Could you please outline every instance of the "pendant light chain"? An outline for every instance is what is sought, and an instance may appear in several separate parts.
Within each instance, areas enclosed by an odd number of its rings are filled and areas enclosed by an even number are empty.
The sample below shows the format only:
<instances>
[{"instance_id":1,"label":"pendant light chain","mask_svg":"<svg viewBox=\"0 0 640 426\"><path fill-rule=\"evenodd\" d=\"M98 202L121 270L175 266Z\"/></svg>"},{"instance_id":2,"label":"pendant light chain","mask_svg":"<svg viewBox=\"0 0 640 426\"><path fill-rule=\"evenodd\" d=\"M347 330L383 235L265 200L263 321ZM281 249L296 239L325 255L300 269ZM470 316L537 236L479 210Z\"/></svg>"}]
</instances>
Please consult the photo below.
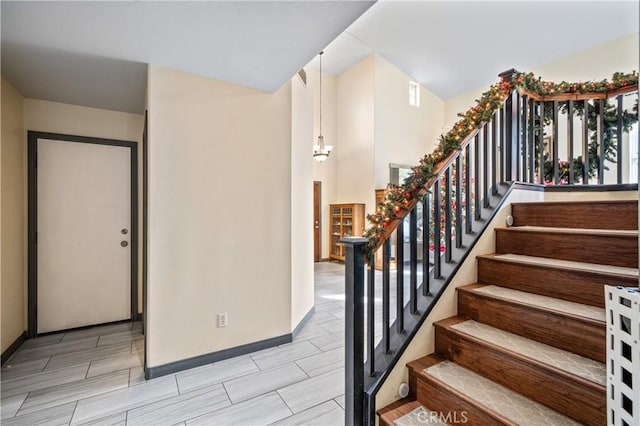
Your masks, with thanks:
<instances>
[{"instance_id":1,"label":"pendant light chain","mask_svg":"<svg viewBox=\"0 0 640 426\"><path fill-rule=\"evenodd\" d=\"M334 146L329 145L325 145L324 141L324 137L322 135L322 56L324 52L322 50L319 54L319 73L320 71L319 80L319 134L317 140L317 145L314 145L313 154L314 159L319 162L325 161L329 156Z\"/></svg>"},{"instance_id":2,"label":"pendant light chain","mask_svg":"<svg viewBox=\"0 0 640 426\"><path fill-rule=\"evenodd\" d=\"M320 67L319 86L319 133L321 137L322 135L322 56L324 52L322 50L319 54L320 58L319 57L320 64L319 69Z\"/></svg>"}]
</instances>

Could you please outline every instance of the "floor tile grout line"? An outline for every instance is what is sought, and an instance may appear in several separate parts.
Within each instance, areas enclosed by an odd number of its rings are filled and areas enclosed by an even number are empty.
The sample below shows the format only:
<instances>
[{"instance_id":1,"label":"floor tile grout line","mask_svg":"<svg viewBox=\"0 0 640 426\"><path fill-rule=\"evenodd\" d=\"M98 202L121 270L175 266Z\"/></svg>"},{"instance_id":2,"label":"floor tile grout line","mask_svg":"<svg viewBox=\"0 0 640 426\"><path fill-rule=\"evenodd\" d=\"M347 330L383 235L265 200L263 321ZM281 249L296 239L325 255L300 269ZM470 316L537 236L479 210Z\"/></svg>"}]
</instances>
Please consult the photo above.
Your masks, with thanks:
<instances>
[{"instance_id":1,"label":"floor tile grout line","mask_svg":"<svg viewBox=\"0 0 640 426\"><path fill-rule=\"evenodd\" d=\"M310 410L318 407L328 402L334 402L338 408L344 411L340 405L336 400L335 402L335 398L330 398L330 399L320 402L297 413L293 412L293 410L291 410L293 414L292 415L285 418L289 418L298 414L303 413ZM282 419L277 421L270 424L271 425L272 425L284 419ZM279 395L281 398L282 399L282 395ZM285 403L286 405L286 400Z\"/></svg>"},{"instance_id":2,"label":"floor tile grout line","mask_svg":"<svg viewBox=\"0 0 640 426\"><path fill-rule=\"evenodd\" d=\"M286 418L290 417L293 415L298 414L296 413L295 413L287 403L279 392L279 390L276 390L275 392L285 405L289 410L291 412L291 416L288 416L284 418ZM279 419L282 420L284 419Z\"/></svg>"},{"instance_id":3,"label":"floor tile grout line","mask_svg":"<svg viewBox=\"0 0 640 426\"><path fill-rule=\"evenodd\" d=\"M25 402L31 393L31 390L29 393L28 391L25 397L21 403L20 406L14 415L13 418L18 417L18 414L22 408Z\"/></svg>"},{"instance_id":4,"label":"floor tile grout line","mask_svg":"<svg viewBox=\"0 0 640 426\"><path fill-rule=\"evenodd\" d=\"M231 406L236 405L231 398L227 389L224 383L225 382L220 382L220 384L225 392L229 401L231 405ZM251 397L250 399L252 399Z\"/></svg>"},{"instance_id":5,"label":"floor tile grout line","mask_svg":"<svg viewBox=\"0 0 640 426\"><path fill-rule=\"evenodd\" d=\"M299 381L288 384L279 388L268 390L260 394L252 396L253 397L234 403L231 399L224 382L220 382L228 396L230 401L232 405L236 405L241 403L273 392L277 392L279 390L291 385L303 382L312 378L307 375L305 371L300 368L308 377ZM241 378L248 376L242 376L225 381L228 382ZM280 367L287 364L283 364L272 368L273 369ZM296 362L291 362L292 365ZM269 371L268 369L264 371ZM262 371L258 372L259 373Z\"/></svg>"},{"instance_id":6,"label":"floor tile grout line","mask_svg":"<svg viewBox=\"0 0 640 426\"><path fill-rule=\"evenodd\" d=\"M47 368L53 357L53 354L51 357L50 355L46 363L45 364L45 365L41 371L41 372L45 372L45 371Z\"/></svg>"},{"instance_id":7,"label":"floor tile grout line","mask_svg":"<svg viewBox=\"0 0 640 426\"><path fill-rule=\"evenodd\" d=\"M298 360L292 362L300 369L300 370L304 372L305 376L306 374L309 379L311 378L311 377L307 371L298 364L297 363Z\"/></svg>"},{"instance_id":8,"label":"floor tile grout line","mask_svg":"<svg viewBox=\"0 0 640 426\"><path fill-rule=\"evenodd\" d=\"M73 411L68 424L71 425L76 410L79 402L79 400L76 400L75 403Z\"/></svg>"},{"instance_id":9,"label":"floor tile grout line","mask_svg":"<svg viewBox=\"0 0 640 426\"><path fill-rule=\"evenodd\" d=\"M309 340L308 342L312 345L322 353L325 353L325 351L324 351L320 348L314 344L314 343Z\"/></svg>"},{"instance_id":10,"label":"floor tile grout line","mask_svg":"<svg viewBox=\"0 0 640 426\"><path fill-rule=\"evenodd\" d=\"M182 395L182 391L181 393L180 388L178 381L177 376L176 374L173 375L174 379L174 380L176 384L176 388L178 392L179 395Z\"/></svg>"}]
</instances>

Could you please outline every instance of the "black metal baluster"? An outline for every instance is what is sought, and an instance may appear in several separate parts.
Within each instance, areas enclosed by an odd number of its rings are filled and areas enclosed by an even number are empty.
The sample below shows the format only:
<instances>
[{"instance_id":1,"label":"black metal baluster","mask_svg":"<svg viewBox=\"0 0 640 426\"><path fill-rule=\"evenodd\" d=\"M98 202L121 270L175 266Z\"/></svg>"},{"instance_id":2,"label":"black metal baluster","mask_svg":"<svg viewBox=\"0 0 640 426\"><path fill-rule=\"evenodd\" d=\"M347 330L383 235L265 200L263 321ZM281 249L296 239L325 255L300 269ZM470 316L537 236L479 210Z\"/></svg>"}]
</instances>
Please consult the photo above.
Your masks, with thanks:
<instances>
[{"instance_id":1,"label":"black metal baluster","mask_svg":"<svg viewBox=\"0 0 640 426\"><path fill-rule=\"evenodd\" d=\"M616 135L617 139L617 183L620 184L622 183L622 146L623 124L623 96L618 94L617 101L617 131Z\"/></svg>"},{"instance_id":2,"label":"black metal baluster","mask_svg":"<svg viewBox=\"0 0 640 426\"><path fill-rule=\"evenodd\" d=\"M384 353L388 354L390 350L390 338L389 334L390 312L390 244L390 240L388 237L383 244L383 269L382 308L382 338Z\"/></svg>"},{"instance_id":3,"label":"black metal baluster","mask_svg":"<svg viewBox=\"0 0 640 426\"><path fill-rule=\"evenodd\" d=\"M418 314L417 305L417 204L410 212L409 218L410 240L410 310L411 314Z\"/></svg>"},{"instance_id":4,"label":"black metal baluster","mask_svg":"<svg viewBox=\"0 0 640 426\"><path fill-rule=\"evenodd\" d=\"M535 183L535 157L536 159L535 142L534 130L535 118L536 102L534 99L530 99L529 121L528 128L528 139L529 143L528 156L529 164L528 168L529 170L529 174L528 183Z\"/></svg>"},{"instance_id":5,"label":"black metal baluster","mask_svg":"<svg viewBox=\"0 0 640 426\"><path fill-rule=\"evenodd\" d=\"M500 151L500 183L503 184L505 183L505 125L506 127L505 118L505 113L506 105L502 108L500 108L500 143L499 147Z\"/></svg>"},{"instance_id":6,"label":"black metal baluster","mask_svg":"<svg viewBox=\"0 0 640 426\"><path fill-rule=\"evenodd\" d=\"M473 174L475 178L474 183L475 192L474 197L475 201L474 206L475 219L477 220L481 219L481 195L480 178L481 176L479 172L480 164L480 135L481 134L477 133L474 139L474 167Z\"/></svg>"},{"instance_id":7,"label":"black metal baluster","mask_svg":"<svg viewBox=\"0 0 640 426\"><path fill-rule=\"evenodd\" d=\"M441 258L440 256L441 244L441 182L439 177L434 184L434 278L438 279L441 278Z\"/></svg>"},{"instance_id":8,"label":"black metal baluster","mask_svg":"<svg viewBox=\"0 0 640 426\"><path fill-rule=\"evenodd\" d=\"M515 163L515 180L519 182L521 178L520 171L521 173L520 158L520 152L522 143L521 132L521 107L520 100L521 98L519 92L513 92L514 101L514 105L515 111L514 110L515 122L515 129L512 129L513 132L514 144L513 150L511 155L513 156Z\"/></svg>"},{"instance_id":9,"label":"black metal baluster","mask_svg":"<svg viewBox=\"0 0 640 426\"><path fill-rule=\"evenodd\" d=\"M583 160L583 184L587 185L589 178L590 163L589 146L589 132L588 128L589 106L589 101L584 99L584 107L582 119L582 128Z\"/></svg>"},{"instance_id":10,"label":"black metal baluster","mask_svg":"<svg viewBox=\"0 0 640 426\"><path fill-rule=\"evenodd\" d=\"M545 102L541 101L539 104L540 108L539 117L539 147L538 145L539 153L539 169L538 167L539 175L539 182L537 183L544 184L545 182L545 160L544 156L545 152L544 141L544 122L545 106Z\"/></svg>"},{"instance_id":11,"label":"black metal baluster","mask_svg":"<svg viewBox=\"0 0 640 426\"><path fill-rule=\"evenodd\" d=\"M567 148L569 169L568 184L574 184L573 173L573 160L574 156L573 143L573 134L574 130L573 123L574 105L573 100L569 100L567 107L567 120L568 118L567 127L567 138L568 144Z\"/></svg>"},{"instance_id":12,"label":"black metal baluster","mask_svg":"<svg viewBox=\"0 0 640 426\"><path fill-rule=\"evenodd\" d=\"M368 373L370 377L375 376L375 298L375 256L372 256L369 260L367 298L367 359L369 363L369 368Z\"/></svg>"},{"instance_id":13,"label":"black metal baluster","mask_svg":"<svg viewBox=\"0 0 640 426\"><path fill-rule=\"evenodd\" d=\"M456 206L455 210L456 214L455 227L456 245L457 249L462 247L462 225L463 221L462 210L462 187L463 171L461 167L462 161L461 163L462 154L458 153L456 160L456 176L455 189L456 193L455 202Z\"/></svg>"},{"instance_id":14,"label":"black metal baluster","mask_svg":"<svg viewBox=\"0 0 640 426\"><path fill-rule=\"evenodd\" d=\"M553 141L551 153L551 157L553 162L553 182L556 186L559 182L559 174L558 163L559 159L558 140L558 110L559 108L558 101L553 101Z\"/></svg>"},{"instance_id":15,"label":"black metal baluster","mask_svg":"<svg viewBox=\"0 0 640 426\"><path fill-rule=\"evenodd\" d=\"M398 227L396 230L396 266L397 270L396 285L396 329L398 333L404 332L404 223L405 219L401 219Z\"/></svg>"},{"instance_id":16,"label":"black metal baluster","mask_svg":"<svg viewBox=\"0 0 640 426\"><path fill-rule=\"evenodd\" d=\"M526 181L528 173L527 170L528 161L527 160L527 149L529 145L528 132L527 133L528 125L528 96L524 95L522 98L522 102L521 121L522 125L521 130L521 150L520 154L522 157L522 166L521 168L522 172L521 177L522 181Z\"/></svg>"},{"instance_id":17,"label":"black metal baluster","mask_svg":"<svg viewBox=\"0 0 640 426\"><path fill-rule=\"evenodd\" d=\"M498 133L497 128L497 118L498 114L497 112L493 114L492 123L492 138L491 161L491 181L492 195L498 195L497 178L497 158L498 152L497 137Z\"/></svg>"},{"instance_id":18,"label":"black metal baluster","mask_svg":"<svg viewBox=\"0 0 640 426\"><path fill-rule=\"evenodd\" d=\"M364 270L365 246L368 240L364 238L351 237L342 239L345 251L345 332L345 414L345 425L361 425L364 418L364 356L365 352L364 343L364 297L365 283Z\"/></svg>"},{"instance_id":19,"label":"black metal baluster","mask_svg":"<svg viewBox=\"0 0 640 426\"><path fill-rule=\"evenodd\" d=\"M423 270L422 294L426 296L430 295L430 257L429 253L430 231L430 210L429 193L427 192L424 197L423 208L423 243L422 247L423 263L422 262Z\"/></svg>"},{"instance_id":20,"label":"black metal baluster","mask_svg":"<svg viewBox=\"0 0 640 426\"><path fill-rule=\"evenodd\" d=\"M603 136L604 128L604 100L600 99L598 102L597 133L597 138L599 158L598 167L598 181L600 185L604 185L604 167L605 157L604 134Z\"/></svg>"},{"instance_id":21,"label":"black metal baluster","mask_svg":"<svg viewBox=\"0 0 640 426\"><path fill-rule=\"evenodd\" d=\"M509 96L505 102L505 138L502 146L505 158L505 180L513 182L518 180L519 159L518 152L519 138L518 134L519 130L519 96L517 92L513 91Z\"/></svg>"},{"instance_id":22,"label":"black metal baluster","mask_svg":"<svg viewBox=\"0 0 640 426\"><path fill-rule=\"evenodd\" d=\"M488 123L485 123L483 127L483 157L482 159L483 169L482 173L483 181L482 185L483 189L483 204L485 208L490 207L489 182L489 169L488 165L489 157L489 150L488 146L489 142L488 129L489 128Z\"/></svg>"},{"instance_id":23,"label":"black metal baluster","mask_svg":"<svg viewBox=\"0 0 640 426\"><path fill-rule=\"evenodd\" d=\"M472 225L472 202L471 179L471 145L470 143L466 145L465 154L465 198L465 232L468 234L472 233L473 230Z\"/></svg>"},{"instance_id":24,"label":"black metal baluster","mask_svg":"<svg viewBox=\"0 0 640 426\"><path fill-rule=\"evenodd\" d=\"M451 250L452 240L451 227L452 229L452 210L451 206L452 198L451 189L452 171L452 167L448 166L446 171L445 192L445 198L444 202L445 212L445 263L451 263L452 254Z\"/></svg>"}]
</instances>

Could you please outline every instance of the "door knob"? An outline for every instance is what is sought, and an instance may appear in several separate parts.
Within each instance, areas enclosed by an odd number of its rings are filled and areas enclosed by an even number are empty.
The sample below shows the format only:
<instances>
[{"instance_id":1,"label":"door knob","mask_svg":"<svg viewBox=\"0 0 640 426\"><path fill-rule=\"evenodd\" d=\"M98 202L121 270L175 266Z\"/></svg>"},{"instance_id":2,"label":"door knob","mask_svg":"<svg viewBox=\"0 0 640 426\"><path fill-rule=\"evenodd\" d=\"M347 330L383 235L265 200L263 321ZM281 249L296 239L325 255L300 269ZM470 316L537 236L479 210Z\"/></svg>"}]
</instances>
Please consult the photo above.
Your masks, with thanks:
<instances>
[{"instance_id":1,"label":"door knob","mask_svg":"<svg viewBox=\"0 0 640 426\"><path fill-rule=\"evenodd\" d=\"M121 241L121 243L120 243L122 247L126 247L128 246L128 242L126 241Z\"/></svg>"}]
</instances>

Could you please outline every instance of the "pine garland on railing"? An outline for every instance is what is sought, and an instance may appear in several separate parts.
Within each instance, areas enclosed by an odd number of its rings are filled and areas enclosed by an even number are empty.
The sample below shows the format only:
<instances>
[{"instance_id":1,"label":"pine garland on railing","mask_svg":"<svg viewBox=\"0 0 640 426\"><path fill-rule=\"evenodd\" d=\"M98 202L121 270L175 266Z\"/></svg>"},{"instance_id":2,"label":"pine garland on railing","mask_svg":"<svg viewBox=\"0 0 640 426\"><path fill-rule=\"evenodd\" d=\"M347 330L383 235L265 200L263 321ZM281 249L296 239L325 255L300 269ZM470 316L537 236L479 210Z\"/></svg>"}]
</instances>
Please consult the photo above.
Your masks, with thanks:
<instances>
[{"instance_id":1,"label":"pine garland on railing","mask_svg":"<svg viewBox=\"0 0 640 426\"><path fill-rule=\"evenodd\" d=\"M630 73L615 72L610 82L607 80L572 83L567 82L555 83L543 81L532 73L514 72L511 81L504 80L494 84L476 101L476 105L464 113L457 114L460 118L450 131L440 136L438 144L433 152L424 156L401 185L390 185L384 201L377 208L375 213L366 216L371 225L363 235L370 240L366 248L370 259L394 221L405 217L409 206L422 199L426 193L425 184L436 175L433 170L453 152L460 149L463 142L482 124L490 121L495 113L503 104L513 89L520 89L538 96L548 96L569 93L606 93L638 84L638 74L634 71Z\"/></svg>"},{"instance_id":2,"label":"pine garland on railing","mask_svg":"<svg viewBox=\"0 0 640 426\"><path fill-rule=\"evenodd\" d=\"M606 79L599 81L590 81L573 83L564 81L560 83L556 83L545 81L531 73L524 73L520 72L513 75L512 81L515 87L539 96L551 96L569 93L576 93L580 94L589 93L606 93L629 86L638 85L638 75L635 70L631 73L626 73L617 72L613 74L611 81Z\"/></svg>"}]
</instances>

